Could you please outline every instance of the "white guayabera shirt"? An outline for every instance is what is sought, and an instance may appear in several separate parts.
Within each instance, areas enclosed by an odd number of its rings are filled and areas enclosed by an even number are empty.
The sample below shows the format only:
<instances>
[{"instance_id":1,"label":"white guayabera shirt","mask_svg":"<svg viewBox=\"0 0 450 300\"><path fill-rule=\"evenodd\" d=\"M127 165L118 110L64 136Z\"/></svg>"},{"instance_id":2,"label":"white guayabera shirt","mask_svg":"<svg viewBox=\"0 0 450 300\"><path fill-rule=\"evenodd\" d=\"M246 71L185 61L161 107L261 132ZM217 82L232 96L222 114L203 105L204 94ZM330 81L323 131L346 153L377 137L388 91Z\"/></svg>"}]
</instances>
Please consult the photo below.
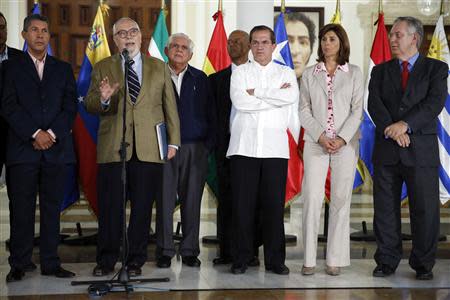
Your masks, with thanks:
<instances>
[{"instance_id":1,"label":"white guayabera shirt","mask_svg":"<svg viewBox=\"0 0 450 300\"><path fill-rule=\"evenodd\" d=\"M293 116L292 107L298 105L299 97L299 90L295 72L288 67L271 62L267 66L262 66L255 61L251 61L236 68L232 73L230 87L230 95L232 103L232 111L230 119L230 128L231 136L227 156L238 155L259 158L289 158L289 148L287 131L290 119L295 117L298 121L298 112L295 108L295 116ZM285 83L290 83L290 88L279 89ZM254 96L248 94L247 89L255 89Z\"/></svg>"}]
</instances>

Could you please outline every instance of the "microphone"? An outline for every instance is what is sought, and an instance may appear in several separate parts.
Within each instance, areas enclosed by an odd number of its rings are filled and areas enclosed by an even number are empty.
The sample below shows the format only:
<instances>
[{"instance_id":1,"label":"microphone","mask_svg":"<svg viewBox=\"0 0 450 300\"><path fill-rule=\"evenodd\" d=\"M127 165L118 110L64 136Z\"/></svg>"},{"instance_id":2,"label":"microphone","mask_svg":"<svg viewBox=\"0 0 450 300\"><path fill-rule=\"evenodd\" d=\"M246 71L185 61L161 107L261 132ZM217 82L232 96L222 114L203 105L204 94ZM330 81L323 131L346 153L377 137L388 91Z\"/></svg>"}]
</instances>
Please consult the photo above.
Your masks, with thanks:
<instances>
[{"instance_id":1,"label":"microphone","mask_svg":"<svg viewBox=\"0 0 450 300\"><path fill-rule=\"evenodd\" d=\"M129 54L129 52L125 47L122 52L122 55L126 63L129 63L130 59Z\"/></svg>"}]
</instances>

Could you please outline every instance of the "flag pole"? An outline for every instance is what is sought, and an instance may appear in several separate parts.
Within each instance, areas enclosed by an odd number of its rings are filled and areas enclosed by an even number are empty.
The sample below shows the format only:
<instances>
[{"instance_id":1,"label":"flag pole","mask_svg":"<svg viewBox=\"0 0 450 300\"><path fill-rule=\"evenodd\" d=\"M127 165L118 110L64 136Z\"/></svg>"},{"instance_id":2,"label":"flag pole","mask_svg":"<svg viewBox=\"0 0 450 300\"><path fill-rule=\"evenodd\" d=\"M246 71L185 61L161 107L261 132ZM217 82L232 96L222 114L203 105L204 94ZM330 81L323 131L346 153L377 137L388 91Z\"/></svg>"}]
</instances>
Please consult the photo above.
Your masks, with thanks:
<instances>
[{"instance_id":1,"label":"flag pole","mask_svg":"<svg viewBox=\"0 0 450 300\"><path fill-rule=\"evenodd\" d=\"M280 8L281 13L285 14L286 10L285 5L285 0L281 0L281 10Z\"/></svg>"},{"instance_id":2,"label":"flag pole","mask_svg":"<svg viewBox=\"0 0 450 300\"><path fill-rule=\"evenodd\" d=\"M379 0L379 5L378 9L379 15L380 13L383 14L383 5L382 0Z\"/></svg>"},{"instance_id":3,"label":"flag pole","mask_svg":"<svg viewBox=\"0 0 450 300\"><path fill-rule=\"evenodd\" d=\"M165 0L161 0L161 9L165 10L166 6L165 4Z\"/></svg>"},{"instance_id":4,"label":"flag pole","mask_svg":"<svg viewBox=\"0 0 450 300\"><path fill-rule=\"evenodd\" d=\"M218 11L222 11L223 10L222 1L223 0L219 0L218 3Z\"/></svg>"},{"instance_id":5,"label":"flag pole","mask_svg":"<svg viewBox=\"0 0 450 300\"><path fill-rule=\"evenodd\" d=\"M444 13L444 0L441 0L440 7L440 15L443 15Z\"/></svg>"}]
</instances>

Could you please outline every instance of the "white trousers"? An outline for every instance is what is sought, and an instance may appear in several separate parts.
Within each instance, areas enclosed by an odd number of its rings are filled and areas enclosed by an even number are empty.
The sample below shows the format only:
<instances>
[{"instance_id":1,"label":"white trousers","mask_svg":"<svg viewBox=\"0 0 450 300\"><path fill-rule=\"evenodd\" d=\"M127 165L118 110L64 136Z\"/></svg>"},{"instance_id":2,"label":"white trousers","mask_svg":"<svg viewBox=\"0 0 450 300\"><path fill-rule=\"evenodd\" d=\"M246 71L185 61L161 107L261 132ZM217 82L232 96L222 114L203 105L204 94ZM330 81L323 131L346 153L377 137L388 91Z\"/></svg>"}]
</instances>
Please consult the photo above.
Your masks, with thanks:
<instances>
[{"instance_id":1,"label":"white trousers","mask_svg":"<svg viewBox=\"0 0 450 300\"><path fill-rule=\"evenodd\" d=\"M303 195L304 203L302 217L302 227L304 250L304 267L314 267L316 264L317 242L320 224L321 210L325 194L325 184L327 175L328 167L331 166L331 178L328 232L326 259L327 266L341 267L350 265L350 206L359 148L359 141L355 140L344 146L335 154L331 155L325 152L321 146L317 143L306 141L304 149L304 170Z\"/></svg>"}]
</instances>

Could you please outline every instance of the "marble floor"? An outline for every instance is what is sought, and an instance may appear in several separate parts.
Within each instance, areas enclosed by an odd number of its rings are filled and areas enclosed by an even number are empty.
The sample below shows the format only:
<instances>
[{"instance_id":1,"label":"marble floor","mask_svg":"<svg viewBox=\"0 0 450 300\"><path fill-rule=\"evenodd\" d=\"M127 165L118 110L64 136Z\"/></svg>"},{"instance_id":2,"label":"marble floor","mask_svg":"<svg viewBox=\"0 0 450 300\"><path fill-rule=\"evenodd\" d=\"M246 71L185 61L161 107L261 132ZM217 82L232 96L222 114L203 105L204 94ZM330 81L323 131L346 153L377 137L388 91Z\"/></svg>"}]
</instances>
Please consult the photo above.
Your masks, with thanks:
<instances>
[{"instance_id":1,"label":"marble floor","mask_svg":"<svg viewBox=\"0 0 450 300\"><path fill-rule=\"evenodd\" d=\"M212 260L217 254L217 245L201 244L200 260L203 262L200 268L185 267L177 257L172 260L172 267L168 269L158 269L155 264L154 244L149 244L149 258L143 269L143 278L156 278L167 277L170 281L161 283L134 283L135 294L127 295L123 293L108 295L107 299L290 299L450 299L450 241L439 242L438 258L434 271L435 278L430 281L415 281L415 273L409 268L407 260L411 247L411 241L404 241L404 257L396 273L388 278L375 278L370 275L375 265L372 258L375 250L374 242L351 242L351 266L343 269L342 274L336 277L326 275L324 271L324 258L326 250L326 243L319 243L318 255L318 270L314 276L302 276L300 272L303 255L303 250L300 240L301 200L293 204L285 221L286 232L297 236L299 242L287 244L287 255L286 264L292 272L287 276L280 276L265 271L263 266L251 268L243 275L232 275L228 266L213 267ZM7 261L8 253L4 242L9 236L7 201L4 188L0 193L0 299L87 299L87 286L71 286L71 280L89 280L98 279L91 276L92 269L95 265L95 246L89 245L74 246L62 244L59 251L63 266L77 273L76 279L57 279L40 275L38 270L27 274L23 281L6 284L4 279L9 269ZM215 205L212 200L205 198L202 207L201 236L215 234ZM360 212L352 213L352 233L362 228L359 220L368 218L366 212L371 210L364 205L368 202L364 195L354 195L355 209ZM447 218L442 223L441 231L449 241L450 233ZM35 247L32 261L38 262L39 249ZM71 232L68 228L74 224L63 226L65 232ZM404 225L406 232L409 224ZM176 221L180 214L175 214ZM262 260L262 249L259 256Z\"/></svg>"}]
</instances>

